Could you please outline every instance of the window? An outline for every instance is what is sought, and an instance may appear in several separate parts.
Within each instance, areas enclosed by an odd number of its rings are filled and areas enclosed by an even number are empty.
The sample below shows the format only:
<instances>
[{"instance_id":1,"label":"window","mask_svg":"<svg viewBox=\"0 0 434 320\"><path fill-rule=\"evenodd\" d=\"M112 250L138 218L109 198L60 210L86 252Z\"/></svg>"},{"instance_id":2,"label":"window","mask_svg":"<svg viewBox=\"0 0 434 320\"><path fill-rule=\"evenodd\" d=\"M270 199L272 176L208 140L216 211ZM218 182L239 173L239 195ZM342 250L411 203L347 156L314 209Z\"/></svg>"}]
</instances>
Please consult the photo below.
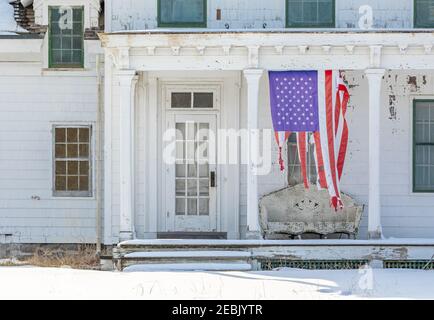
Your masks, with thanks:
<instances>
[{"instance_id":1,"label":"window","mask_svg":"<svg viewBox=\"0 0 434 320\"><path fill-rule=\"evenodd\" d=\"M206 27L207 11L207 0L158 0L158 27Z\"/></svg>"},{"instance_id":2,"label":"window","mask_svg":"<svg viewBox=\"0 0 434 320\"><path fill-rule=\"evenodd\" d=\"M57 7L50 7L49 12L50 21L49 26L49 68L82 68L84 64L84 54L83 50L84 44L83 7L75 7L68 9Z\"/></svg>"},{"instance_id":3,"label":"window","mask_svg":"<svg viewBox=\"0 0 434 320\"><path fill-rule=\"evenodd\" d=\"M214 92L171 92L171 108L176 109L212 109L214 106Z\"/></svg>"},{"instance_id":4,"label":"window","mask_svg":"<svg viewBox=\"0 0 434 320\"><path fill-rule=\"evenodd\" d=\"M85 126L67 127L59 126L54 126L54 196L88 197L92 196L91 185L91 126Z\"/></svg>"},{"instance_id":5,"label":"window","mask_svg":"<svg viewBox=\"0 0 434 320\"><path fill-rule=\"evenodd\" d=\"M414 100L413 129L413 192L434 192L434 100Z\"/></svg>"},{"instance_id":6,"label":"window","mask_svg":"<svg viewBox=\"0 0 434 320\"><path fill-rule=\"evenodd\" d=\"M287 28L335 28L335 0L287 0L286 6Z\"/></svg>"},{"instance_id":7,"label":"window","mask_svg":"<svg viewBox=\"0 0 434 320\"><path fill-rule=\"evenodd\" d=\"M297 142L296 137L296 133L292 133L288 141L288 185L293 186L303 183L303 178L301 172L301 168L298 153ZM307 161L307 173L310 184L317 184L317 177L315 160L314 155L314 145L309 142L309 147Z\"/></svg>"},{"instance_id":8,"label":"window","mask_svg":"<svg viewBox=\"0 0 434 320\"><path fill-rule=\"evenodd\" d=\"M434 0L414 0L414 24L415 28L434 28Z\"/></svg>"}]
</instances>

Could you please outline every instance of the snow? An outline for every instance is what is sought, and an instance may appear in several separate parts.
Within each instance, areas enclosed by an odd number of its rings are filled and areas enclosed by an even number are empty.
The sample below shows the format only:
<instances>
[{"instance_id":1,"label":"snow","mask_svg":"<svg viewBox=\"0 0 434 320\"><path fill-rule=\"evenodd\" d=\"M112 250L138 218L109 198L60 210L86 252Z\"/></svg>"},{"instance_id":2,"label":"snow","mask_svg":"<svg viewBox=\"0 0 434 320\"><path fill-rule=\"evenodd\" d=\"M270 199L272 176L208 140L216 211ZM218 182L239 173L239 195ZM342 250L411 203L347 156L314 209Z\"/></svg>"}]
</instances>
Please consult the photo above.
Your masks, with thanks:
<instances>
[{"instance_id":1,"label":"snow","mask_svg":"<svg viewBox=\"0 0 434 320\"><path fill-rule=\"evenodd\" d=\"M251 257L251 253L243 251L159 251L157 252L138 252L126 254L124 258L198 258L196 257L205 258L247 258Z\"/></svg>"},{"instance_id":2,"label":"snow","mask_svg":"<svg viewBox=\"0 0 434 320\"><path fill-rule=\"evenodd\" d=\"M249 271L252 269L251 265L246 263L175 263L171 264L149 264L133 265L125 268L123 272L141 272L164 271L183 271L181 272L191 271Z\"/></svg>"},{"instance_id":3,"label":"snow","mask_svg":"<svg viewBox=\"0 0 434 320\"><path fill-rule=\"evenodd\" d=\"M26 267L0 267L0 299L196 299L375 299L379 298L434 299L434 271L378 269L368 270L344 270L334 271L322 270L314 271L291 269L268 272L146 272L126 273Z\"/></svg>"},{"instance_id":4,"label":"snow","mask_svg":"<svg viewBox=\"0 0 434 320\"><path fill-rule=\"evenodd\" d=\"M26 30L17 25L17 24L14 18L14 10L12 6L8 3L12 1L8 0L0 0L0 35L13 35L17 33L18 32L22 33L23 32L27 32Z\"/></svg>"},{"instance_id":5,"label":"snow","mask_svg":"<svg viewBox=\"0 0 434 320\"><path fill-rule=\"evenodd\" d=\"M399 245L403 246L408 245L426 245L430 246L434 245L434 238L429 238L425 239L419 238L415 239L407 238L388 238L390 239L372 240L334 240L330 239L316 240L175 240L166 239L148 240L131 240L120 243L119 246L126 245L165 245L182 246L197 245L210 246L214 245L231 246L272 246L274 245L279 246L283 245L290 246L298 246L307 245L322 246L339 245L343 246L378 245Z\"/></svg>"}]
</instances>

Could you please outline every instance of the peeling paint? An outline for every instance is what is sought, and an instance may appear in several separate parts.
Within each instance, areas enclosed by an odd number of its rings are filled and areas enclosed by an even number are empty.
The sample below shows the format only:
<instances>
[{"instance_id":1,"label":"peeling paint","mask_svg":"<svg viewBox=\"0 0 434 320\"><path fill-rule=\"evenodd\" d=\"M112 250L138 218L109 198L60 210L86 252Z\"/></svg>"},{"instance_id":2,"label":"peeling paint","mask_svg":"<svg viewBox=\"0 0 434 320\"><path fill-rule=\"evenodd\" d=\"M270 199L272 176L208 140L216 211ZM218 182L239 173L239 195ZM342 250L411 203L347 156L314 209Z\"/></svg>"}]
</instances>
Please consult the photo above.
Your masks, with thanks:
<instances>
[{"instance_id":1,"label":"peeling paint","mask_svg":"<svg viewBox=\"0 0 434 320\"><path fill-rule=\"evenodd\" d=\"M420 89L417 83L417 76L408 76L407 79L407 84L411 85L410 86L410 92L416 92Z\"/></svg>"},{"instance_id":2,"label":"peeling paint","mask_svg":"<svg viewBox=\"0 0 434 320\"><path fill-rule=\"evenodd\" d=\"M389 112L390 114L389 119L394 120L398 119L397 118L396 101L396 95L389 95Z\"/></svg>"}]
</instances>

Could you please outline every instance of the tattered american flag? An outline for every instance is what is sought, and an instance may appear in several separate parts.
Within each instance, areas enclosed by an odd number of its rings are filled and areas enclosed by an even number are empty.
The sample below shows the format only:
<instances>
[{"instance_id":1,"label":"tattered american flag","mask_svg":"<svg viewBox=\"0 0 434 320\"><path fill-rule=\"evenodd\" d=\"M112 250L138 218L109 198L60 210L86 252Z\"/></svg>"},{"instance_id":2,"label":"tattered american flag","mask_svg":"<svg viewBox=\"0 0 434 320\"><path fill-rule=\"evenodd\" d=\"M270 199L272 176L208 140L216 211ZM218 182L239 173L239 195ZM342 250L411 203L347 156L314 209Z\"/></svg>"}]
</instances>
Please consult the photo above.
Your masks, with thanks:
<instances>
[{"instance_id":1,"label":"tattered american flag","mask_svg":"<svg viewBox=\"0 0 434 320\"><path fill-rule=\"evenodd\" d=\"M284 170L282 155L282 149L292 132L297 134L297 143L302 175L305 187L309 188L307 173L307 153L309 140L315 144L315 157L318 180L317 185L321 188L328 189L331 200L331 205L336 209L344 207L341 200L339 184L344 165L348 142L348 126L345 118L349 96L348 90L343 81L339 71L327 70L323 71L269 71L271 110L276 139L279 147L279 162L282 170Z\"/></svg>"}]
</instances>

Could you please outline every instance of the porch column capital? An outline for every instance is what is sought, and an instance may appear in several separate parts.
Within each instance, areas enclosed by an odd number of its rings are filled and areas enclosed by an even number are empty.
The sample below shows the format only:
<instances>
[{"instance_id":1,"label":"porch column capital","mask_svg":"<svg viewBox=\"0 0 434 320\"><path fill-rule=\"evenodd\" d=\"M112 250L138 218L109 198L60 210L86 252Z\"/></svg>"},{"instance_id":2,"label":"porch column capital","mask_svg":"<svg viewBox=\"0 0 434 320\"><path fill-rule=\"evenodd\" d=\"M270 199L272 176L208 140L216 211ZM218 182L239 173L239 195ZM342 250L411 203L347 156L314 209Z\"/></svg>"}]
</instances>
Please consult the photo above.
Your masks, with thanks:
<instances>
[{"instance_id":1,"label":"porch column capital","mask_svg":"<svg viewBox=\"0 0 434 320\"><path fill-rule=\"evenodd\" d=\"M258 120L259 106L259 90L260 80L264 72L262 69L248 69L243 71L247 86L247 127L249 134L249 141L247 149L248 155L247 186L247 239L261 239L261 232L259 220L258 182L255 165L259 156L258 144L259 144Z\"/></svg>"},{"instance_id":2,"label":"porch column capital","mask_svg":"<svg viewBox=\"0 0 434 320\"><path fill-rule=\"evenodd\" d=\"M381 116L381 92L382 80L385 73L385 69L366 69L365 73L367 77L369 88L369 180L368 233L370 239L378 239L382 237L381 212L380 163L381 164L380 158Z\"/></svg>"},{"instance_id":3,"label":"porch column capital","mask_svg":"<svg viewBox=\"0 0 434 320\"><path fill-rule=\"evenodd\" d=\"M120 228L119 241L129 240L134 238L134 181L133 177L134 159L133 155L134 149L134 120L135 98L135 90L138 78L135 70L119 70L115 73L119 80L119 105L120 145Z\"/></svg>"},{"instance_id":4,"label":"porch column capital","mask_svg":"<svg viewBox=\"0 0 434 320\"><path fill-rule=\"evenodd\" d=\"M243 73L245 77L248 82L255 81L259 81L262 76L264 72L264 70L262 69L245 69L243 72Z\"/></svg>"},{"instance_id":5,"label":"porch column capital","mask_svg":"<svg viewBox=\"0 0 434 320\"><path fill-rule=\"evenodd\" d=\"M365 70L365 74L366 74L368 78L373 79L382 79L385 73L385 69L377 68L370 68L372 69L367 69Z\"/></svg>"}]
</instances>

